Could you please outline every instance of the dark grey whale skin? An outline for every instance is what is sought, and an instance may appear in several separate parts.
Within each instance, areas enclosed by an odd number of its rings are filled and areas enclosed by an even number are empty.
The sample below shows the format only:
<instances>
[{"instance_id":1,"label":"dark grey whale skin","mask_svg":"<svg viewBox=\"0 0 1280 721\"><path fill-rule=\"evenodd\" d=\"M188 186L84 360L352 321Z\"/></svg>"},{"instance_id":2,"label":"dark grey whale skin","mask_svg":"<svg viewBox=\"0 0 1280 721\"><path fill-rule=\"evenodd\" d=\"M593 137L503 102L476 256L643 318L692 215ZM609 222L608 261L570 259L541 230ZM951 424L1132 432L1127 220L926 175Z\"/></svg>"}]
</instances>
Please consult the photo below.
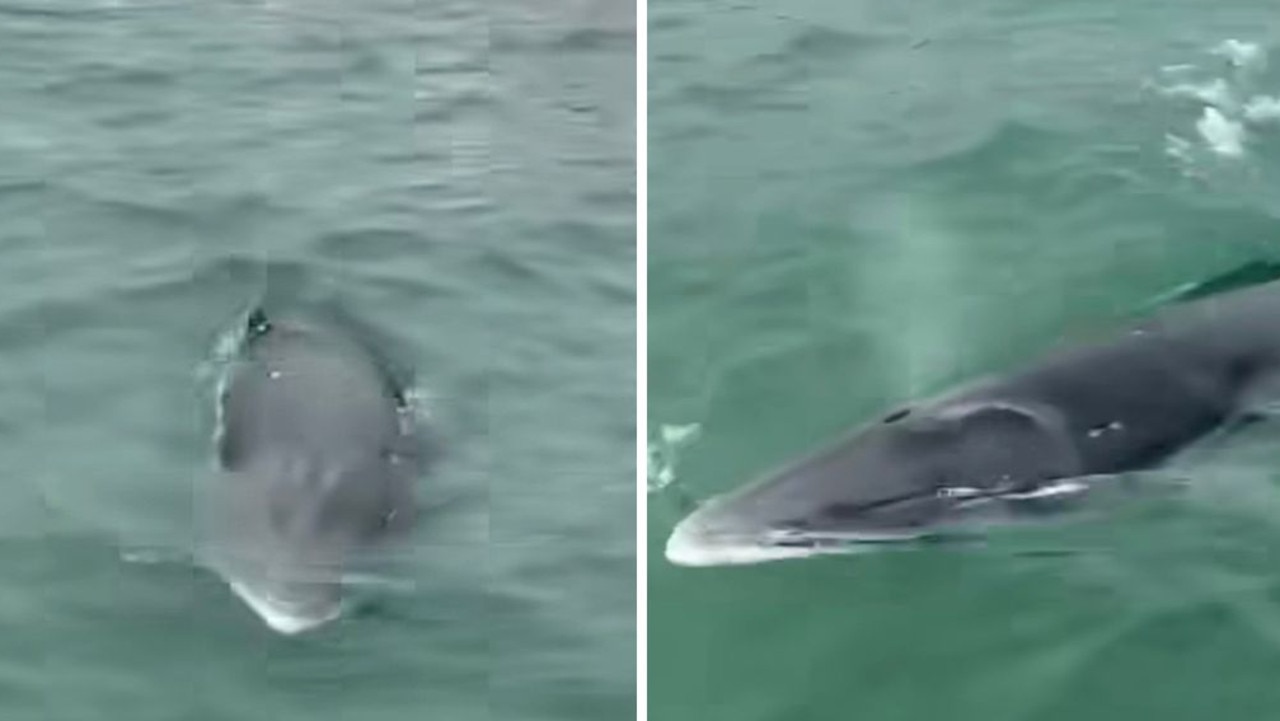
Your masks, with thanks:
<instances>
[{"instance_id":1,"label":"dark grey whale skin","mask_svg":"<svg viewBox=\"0 0 1280 721\"><path fill-rule=\"evenodd\" d=\"M261 309L249 315L242 353L222 391L218 459L223 473L211 480L204 509L211 540L207 554L210 564L273 629L289 634L313 628L340 615L342 571L363 552L408 532L416 518L414 484L424 468L424 446L401 387L370 348L330 318L298 314L267 317Z\"/></svg>"},{"instance_id":2,"label":"dark grey whale skin","mask_svg":"<svg viewBox=\"0 0 1280 721\"><path fill-rule=\"evenodd\" d=\"M970 384L949 394L889 413L840 441L724 496L713 498L679 524L668 541L667 556L674 564L711 565L805 555L796 550L834 538L876 540L916 537L945 525L984 500L1005 515L1024 516L1056 510L1056 503L1035 493L1063 479L1148 469L1211 434L1264 413L1268 403L1280 399L1280 280L1167 308L1130 330L1102 341L1057 350L1024 367Z\"/></svg>"}]
</instances>

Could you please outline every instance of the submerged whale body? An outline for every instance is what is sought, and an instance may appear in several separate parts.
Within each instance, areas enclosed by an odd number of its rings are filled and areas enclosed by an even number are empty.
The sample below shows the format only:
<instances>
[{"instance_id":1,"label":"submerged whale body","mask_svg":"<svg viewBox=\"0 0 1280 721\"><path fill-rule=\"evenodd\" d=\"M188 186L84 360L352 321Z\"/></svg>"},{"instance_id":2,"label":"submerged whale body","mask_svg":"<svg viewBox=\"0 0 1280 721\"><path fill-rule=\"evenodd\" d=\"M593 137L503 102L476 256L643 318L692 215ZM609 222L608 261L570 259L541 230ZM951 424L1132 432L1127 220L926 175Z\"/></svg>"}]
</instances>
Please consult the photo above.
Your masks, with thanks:
<instances>
[{"instance_id":1,"label":"submerged whale body","mask_svg":"<svg viewBox=\"0 0 1280 721\"><path fill-rule=\"evenodd\" d=\"M423 468L423 451L404 392L371 350L338 324L300 315L272 317L257 309L248 318L240 352L221 388L217 448L220 472L206 483L201 510L204 527L203 559L270 628L287 635L304 631L338 618L342 610L342 573L369 551L410 529L415 519L414 484Z\"/></svg>"},{"instance_id":2,"label":"submerged whale body","mask_svg":"<svg viewBox=\"0 0 1280 721\"><path fill-rule=\"evenodd\" d=\"M899 409L861 427L846 438L738 490L711 499L680 522L667 540L666 557L675 564L697 566L747 563L855 551L870 544L925 538L979 526L1054 517L1118 474L1153 468L1209 435L1263 415L1280 397L1280 281L1167 308L1139 326L1105 341L1056 351L1025 367L976 382L935 399Z\"/></svg>"}]
</instances>

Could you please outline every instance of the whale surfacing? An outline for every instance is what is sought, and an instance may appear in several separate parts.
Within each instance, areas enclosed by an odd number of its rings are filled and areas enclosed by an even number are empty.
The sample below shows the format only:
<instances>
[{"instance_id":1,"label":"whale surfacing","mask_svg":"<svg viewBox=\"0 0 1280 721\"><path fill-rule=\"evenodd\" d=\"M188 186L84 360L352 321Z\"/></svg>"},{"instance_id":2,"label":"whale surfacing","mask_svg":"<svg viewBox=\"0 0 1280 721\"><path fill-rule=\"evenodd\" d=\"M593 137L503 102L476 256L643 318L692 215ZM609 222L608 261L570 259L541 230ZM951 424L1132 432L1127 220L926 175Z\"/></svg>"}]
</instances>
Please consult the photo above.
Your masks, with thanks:
<instances>
[{"instance_id":1,"label":"whale surfacing","mask_svg":"<svg viewBox=\"0 0 1280 721\"><path fill-rule=\"evenodd\" d=\"M1023 368L974 383L934 399L893 411L837 442L733 492L710 499L676 525L666 545L666 558L677 565L706 566L750 563L835 553L855 553L880 544L965 532L985 526L1058 516L1119 475L1154 468L1207 436L1267 414L1280 396L1280 281L1169 307L1130 331L1101 342L1056 351Z\"/></svg>"},{"instance_id":2,"label":"whale surfacing","mask_svg":"<svg viewBox=\"0 0 1280 721\"><path fill-rule=\"evenodd\" d=\"M413 486L422 469L422 450L405 394L367 348L336 325L305 317L270 318L260 309L249 315L240 354L220 388L217 446L219 473L205 484L199 510L204 527L202 558L272 630L292 635L327 623L341 616L343 571L382 543L407 532L416 517Z\"/></svg>"}]
</instances>

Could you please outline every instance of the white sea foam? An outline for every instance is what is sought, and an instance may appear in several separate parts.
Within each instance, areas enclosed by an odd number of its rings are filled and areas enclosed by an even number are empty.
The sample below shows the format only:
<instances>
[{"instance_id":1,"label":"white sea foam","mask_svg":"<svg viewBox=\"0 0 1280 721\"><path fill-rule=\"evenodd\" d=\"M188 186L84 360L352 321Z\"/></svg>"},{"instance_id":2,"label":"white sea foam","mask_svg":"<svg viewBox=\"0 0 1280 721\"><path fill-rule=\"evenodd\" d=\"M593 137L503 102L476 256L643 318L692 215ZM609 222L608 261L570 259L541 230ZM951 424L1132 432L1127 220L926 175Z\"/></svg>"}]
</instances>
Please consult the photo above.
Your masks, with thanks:
<instances>
[{"instance_id":1,"label":"white sea foam","mask_svg":"<svg viewBox=\"0 0 1280 721\"><path fill-rule=\"evenodd\" d=\"M657 439L648 445L648 489L650 493L661 491L675 481L680 451L698 439L702 428L696 423L678 425L660 425Z\"/></svg>"},{"instance_id":2,"label":"white sea foam","mask_svg":"<svg viewBox=\"0 0 1280 721\"><path fill-rule=\"evenodd\" d=\"M1212 47L1209 54L1225 59L1231 69L1224 73L1222 68L1205 67L1189 64L1167 65L1161 68L1164 82L1158 84L1159 92L1167 97L1182 98L1194 101L1200 105L1194 125L1196 139L1192 142L1186 134L1166 133L1164 151L1189 173L1198 174L1198 161L1213 157L1229 160L1237 160L1246 156L1256 134L1260 136L1267 130L1264 126L1280 121L1280 96L1262 93L1263 76L1260 72L1267 64L1266 50L1260 43L1228 38Z\"/></svg>"},{"instance_id":3,"label":"white sea foam","mask_svg":"<svg viewBox=\"0 0 1280 721\"><path fill-rule=\"evenodd\" d=\"M1162 89L1163 93L1170 96L1188 98L1221 108L1233 108L1237 106L1230 87L1224 79L1216 78L1209 81L1197 83L1193 82L1181 83Z\"/></svg>"},{"instance_id":4,"label":"white sea foam","mask_svg":"<svg viewBox=\"0 0 1280 721\"><path fill-rule=\"evenodd\" d=\"M1185 163L1191 161L1192 157L1193 144L1192 142L1174 134L1166 134L1166 154L1177 161Z\"/></svg>"},{"instance_id":5,"label":"white sea foam","mask_svg":"<svg viewBox=\"0 0 1280 721\"><path fill-rule=\"evenodd\" d=\"M1229 157L1243 156L1246 133L1242 122L1228 118L1216 107L1206 107L1196 125L1196 129L1208 147L1216 154Z\"/></svg>"},{"instance_id":6,"label":"white sea foam","mask_svg":"<svg viewBox=\"0 0 1280 721\"><path fill-rule=\"evenodd\" d=\"M1249 99L1243 107L1243 115L1246 120L1253 123L1261 123L1280 120L1280 97L1260 95Z\"/></svg>"},{"instance_id":7,"label":"white sea foam","mask_svg":"<svg viewBox=\"0 0 1280 721\"><path fill-rule=\"evenodd\" d=\"M1262 47L1256 43L1232 39L1228 39L1221 42L1210 51L1214 55L1224 58L1233 66L1237 68L1256 68L1265 63L1265 55Z\"/></svg>"}]
</instances>

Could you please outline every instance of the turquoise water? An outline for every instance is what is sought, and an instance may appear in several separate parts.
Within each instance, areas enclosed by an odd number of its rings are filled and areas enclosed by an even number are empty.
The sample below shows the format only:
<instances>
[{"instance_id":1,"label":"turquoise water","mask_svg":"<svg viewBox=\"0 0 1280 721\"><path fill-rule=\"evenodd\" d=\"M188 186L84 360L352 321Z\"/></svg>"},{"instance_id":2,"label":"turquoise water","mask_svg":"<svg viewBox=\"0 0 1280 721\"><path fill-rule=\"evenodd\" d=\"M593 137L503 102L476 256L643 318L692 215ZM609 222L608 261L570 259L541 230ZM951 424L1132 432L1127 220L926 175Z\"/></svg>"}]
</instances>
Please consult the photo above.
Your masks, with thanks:
<instances>
[{"instance_id":1,"label":"turquoise water","mask_svg":"<svg viewBox=\"0 0 1280 721\"><path fill-rule=\"evenodd\" d=\"M0 719L591 719L628 718L634 707L634 8L618 4L437 2L29 2L0 2L0 456L8 478L0 495ZM211 466L207 363L219 335L261 290L269 267L271 280L329 297L396 340L449 444L446 465L420 485L424 503L442 502L411 541L402 583L330 628L291 640L270 633L216 579L182 560L191 543L191 487Z\"/></svg>"},{"instance_id":2,"label":"turquoise water","mask_svg":"<svg viewBox=\"0 0 1280 721\"><path fill-rule=\"evenodd\" d=\"M1196 501L1130 509L1112 519L977 548L934 549L720 569L675 569L662 558L662 545L687 502L736 487L891 405L1018 363L1047 348L1099 336L1171 289L1280 252L1280 132L1273 103L1280 94L1280 23L1263 3L842 2L815 0L786 4L655 0L650 11L649 433L659 451L649 503L649 672L651 717L660 721L886 719L1257 719L1280 714L1280 595L1274 434L1205 476L1216 482Z\"/></svg>"}]
</instances>

